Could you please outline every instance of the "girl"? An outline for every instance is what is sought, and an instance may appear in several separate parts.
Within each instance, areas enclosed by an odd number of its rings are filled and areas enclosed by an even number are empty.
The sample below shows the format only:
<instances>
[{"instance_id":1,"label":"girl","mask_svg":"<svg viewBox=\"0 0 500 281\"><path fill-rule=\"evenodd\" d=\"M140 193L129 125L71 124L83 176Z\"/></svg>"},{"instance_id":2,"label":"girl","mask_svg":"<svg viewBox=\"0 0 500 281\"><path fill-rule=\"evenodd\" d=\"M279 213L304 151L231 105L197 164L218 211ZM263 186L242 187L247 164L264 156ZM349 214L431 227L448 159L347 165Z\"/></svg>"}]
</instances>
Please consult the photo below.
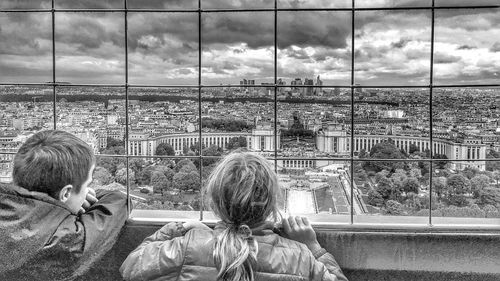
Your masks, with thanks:
<instances>
[{"instance_id":1,"label":"girl","mask_svg":"<svg viewBox=\"0 0 500 281\"><path fill-rule=\"evenodd\" d=\"M148 238L127 257L120 269L122 276L127 280L207 280L230 281L275 280L347 280L332 255L326 252L318 243L315 232L306 218L292 217L282 220L285 238L273 232L274 225L278 220L277 199L279 191L277 176L269 162L263 157L252 153L231 153L223 159L213 171L204 190L214 213L221 220L213 230L199 222L169 223Z\"/></svg>"}]
</instances>

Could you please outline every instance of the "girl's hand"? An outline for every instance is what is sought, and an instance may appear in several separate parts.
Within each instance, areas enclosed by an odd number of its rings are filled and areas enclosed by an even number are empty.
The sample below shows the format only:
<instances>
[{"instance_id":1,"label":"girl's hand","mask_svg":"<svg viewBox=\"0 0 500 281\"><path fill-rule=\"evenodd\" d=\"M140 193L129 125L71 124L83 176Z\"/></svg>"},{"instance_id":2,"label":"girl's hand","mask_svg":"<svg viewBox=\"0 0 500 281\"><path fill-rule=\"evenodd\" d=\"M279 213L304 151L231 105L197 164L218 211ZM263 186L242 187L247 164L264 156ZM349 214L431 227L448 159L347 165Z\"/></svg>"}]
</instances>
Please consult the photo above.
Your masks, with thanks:
<instances>
[{"instance_id":1,"label":"girl's hand","mask_svg":"<svg viewBox=\"0 0 500 281\"><path fill-rule=\"evenodd\" d=\"M313 253L321 248L317 240L315 231L314 230L306 217L297 217L299 216L293 217L291 216L287 219L283 219L283 227L285 236L288 238L304 244L310 249Z\"/></svg>"},{"instance_id":2,"label":"girl's hand","mask_svg":"<svg viewBox=\"0 0 500 281\"><path fill-rule=\"evenodd\" d=\"M188 231L191 229L195 228L202 229L211 229L203 223L197 220L193 220L191 221L187 221L183 223L183 227Z\"/></svg>"}]
</instances>

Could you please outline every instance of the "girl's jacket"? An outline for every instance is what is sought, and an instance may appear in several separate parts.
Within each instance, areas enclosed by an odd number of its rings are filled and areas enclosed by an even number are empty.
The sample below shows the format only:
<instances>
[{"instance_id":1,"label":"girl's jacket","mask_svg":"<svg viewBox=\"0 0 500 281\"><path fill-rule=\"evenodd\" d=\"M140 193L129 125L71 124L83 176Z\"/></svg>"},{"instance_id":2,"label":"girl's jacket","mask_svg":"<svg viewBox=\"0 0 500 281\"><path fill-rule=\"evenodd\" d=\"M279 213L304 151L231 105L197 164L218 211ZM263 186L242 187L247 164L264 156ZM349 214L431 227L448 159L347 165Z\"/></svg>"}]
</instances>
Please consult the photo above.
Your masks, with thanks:
<instances>
[{"instance_id":1,"label":"girl's jacket","mask_svg":"<svg viewBox=\"0 0 500 281\"><path fill-rule=\"evenodd\" d=\"M209 228L195 228L190 230L183 236L174 223L169 223L149 237L144 240L142 244L129 255L120 268L120 272L125 280L216 280L217 272L213 260L214 239L225 227L218 223L213 230ZM270 229L265 229L253 235L258 244L257 264L254 268L255 280L283 281L314 280L347 281L335 259L330 253L324 253L316 259L304 244L281 237Z\"/></svg>"}]
</instances>

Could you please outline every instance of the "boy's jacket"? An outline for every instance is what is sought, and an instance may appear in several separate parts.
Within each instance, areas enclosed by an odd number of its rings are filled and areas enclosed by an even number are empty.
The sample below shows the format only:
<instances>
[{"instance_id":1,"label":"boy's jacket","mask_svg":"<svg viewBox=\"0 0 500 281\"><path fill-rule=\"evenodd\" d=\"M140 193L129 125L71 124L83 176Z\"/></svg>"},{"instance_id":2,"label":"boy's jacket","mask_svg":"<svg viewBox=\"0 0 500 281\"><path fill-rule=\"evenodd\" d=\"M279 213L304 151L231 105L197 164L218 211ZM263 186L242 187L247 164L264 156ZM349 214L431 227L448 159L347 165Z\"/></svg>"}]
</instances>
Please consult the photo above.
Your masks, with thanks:
<instances>
[{"instance_id":1,"label":"boy's jacket","mask_svg":"<svg viewBox=\"0 0 500 281\"><path fill-rule=\"evenodd\" d=\"M126 197L123 193L98 190L97 195L98 200L85 214L75 215L62 203L43 193L32 192L12 184L0 184L0 280L71 280L85 272L91 264L104 255L113 245L119 233L127 218L126 203Z\"/></svg>"}]
</instances>

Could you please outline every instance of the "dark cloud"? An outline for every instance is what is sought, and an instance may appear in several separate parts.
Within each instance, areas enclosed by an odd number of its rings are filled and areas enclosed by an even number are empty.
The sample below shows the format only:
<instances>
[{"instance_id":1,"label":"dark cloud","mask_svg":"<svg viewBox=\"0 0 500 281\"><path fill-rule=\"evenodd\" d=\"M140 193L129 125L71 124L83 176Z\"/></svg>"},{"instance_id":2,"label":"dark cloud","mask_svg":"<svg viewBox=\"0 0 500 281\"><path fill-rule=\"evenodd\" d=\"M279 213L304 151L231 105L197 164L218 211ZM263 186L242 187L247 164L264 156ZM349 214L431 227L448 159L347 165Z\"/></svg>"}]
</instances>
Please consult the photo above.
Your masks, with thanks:
<instances>
[{"instance_id":1,"label":"dark cloud","mask_svg":"<svg viewBox=\"0 0 500 281\"><path fill-rule=\"evenodd\" d=\"M476 73L467 73L459 72L455 73L452 77L448 77L444 78L438 77L435 78L435 83L438 84L466 84L464 83L471 84L489 84L489 83L493 84L497 83L500 78L500 74L498 71L490 70L482 70Z\"/></svg>"},{"instance_id":2,"label":"dark cloud","mask_svg":"<svg viewBox=\"0 0 500 281\"><path fill-rule=\"evenodd\" d=\"M151 36L158 39L161 43L157 45L155 49L161 49L169 39L170 40L175 39L180 41L185 47L189 46L185 51L192 51L198 48L198 15L195 13L130 13L129 18L128 43L129 50L133 52L138 48L141 48L139 41L146 36ZM150 52L154 51L151 47L147 49Z\"/></svg>"},{"instance_id":3,"label":"dark cloud","mask_svg":"<svg viewBox=\"0 0 500 281\"><path fill-rule=\"evenodd\" d=\"M0 9L37 9L50 8L51 6L51 0L26 1L25 1L3 0L1 1L0 2Z\"/></svg>"},{"instance_id":4,"label":"dark cloud","mask_svg":"<svg viewBox=\"0 0 500 281\"><path fill-rule=\"evenodd\" d=\"M451 55L438 52L434 55L434 63L439 64L446 64L458 62L461 60L461 57Z\"/></svg>"},{"instance_id":5,"label":"dark cloud","mask_svg":"<svg viewBox=\"0 0 500 281\"><path fill-rule=\"evenodd\" d=\"M351 54L350 49L346 51L345 50L335 49L317 48L312 56L312 57L315 61L320 62L324 61L330 58L332 58L344 60L349 60L349 62L351 58Z\"/></svg>"},{"instance_id":6,"label":"dark cloud","mask_svg":"<svg viewBox=\"0 0 500 281\"><path fill-rule=\"evenodd\" d=\"M329 0L278 0L278 8L290 8L294 9L305 8L352 8L352 0L337 0L333 1Z\"/></svg>"},{"instance_id":7,"label":"dark cloud","mask_svg":"<svg viewBox=\"0 0 500 281\"><path fill-rule=\"evenodd\" d=\"M191 70L191 69L183 68L178 70L179 74L186 75L193 74L196 73Z\"/></svg>"},{"instance_id":8,"label":"dark cloud","mask_svg":"<svg viewBox=\"0 0 500 281\"><path fill-rule=\"evenodd\" d=\"M301 49L295 50L291 48L286 48L288 49L284 50L284 55L288 57L290 57L301 60L308 59L310 59L310 57L304 49Z\"/></svg>"},{"instance_id":9,"label":"dark cloud","mask_svg":"<svg viewBox=\"0 0 500 281\"><path fill-rule=\"evenodd\" d=\"M0 81L5 82L39 82L43 83L47 82L52 81L52 61L48 58L43 61L39 61L35 64L29 67L19 64L15 65L0 63ZM2 58L0 55L0 61Z\"/></svg>"},{"instance_id":10,"label":"dark cloud","mask_svg":"<svg viewBox=\"0 0 500 281\"><path fill-rule=\"evenodd\" d=\"M500 42L495 42L489 50L492 52L500 52Z\"/></svg>"},{"instance_id":11,"label":"dark cloud","mask_svg":"<svg viewBox=\"0 0 500 281\"><path fill-rule=\"evenodd\" d=\"M400 40L396 42L392 42L391 45L392 48L398 48L400 49L404 47L410 42L413 40L402 38Z\"/></svg>"},{"instance_id":12,"label":"dark cloud","mask_svg":"<svg viewBox=\"0 0 500 281\"><path fill-rule=\"evenodd\" d=\"M56 8L67 9L120 9L124 8L124 0L86 0L82 1L82 0L77 1L73 0L55 0L55 4Z\"/></svg>"},{"instance_id":13,"label":"dark cloud","mask_svg":"<svg viewBox=\"0 0 500 281\"><path fill-rule=\"evenodd\" d=\"M198 0L146 0L148 1L140 0L128 0L127 3L129 8L134 9L194 9L198 8Z\"/></svg>"},{"instance_id":14,"label":"dark cloud","mask_svg":"<svg viewBox=\"0 0 500 281\"><path fill-rule=\"evenodd\" d=\"M476 49L476 47L474 46L466 45L462 45L458 47L457 50L467 50Z\"/></svg>"},{"instance_id":15,"label":"dark cloud","mask_svg":"<svg viewBox=\"0 0 500 281\"><path fill-rule=\"evenodd\" d=\"M484 30L488 30L500 24L500 9L483 9L480 8L476 9L450 9L436 10L435 15L436 34L440 32L440 28L445 27L450 27L456 29L462 29L469 32L472 32Z\"/></svg>"},{"instance_id":16,"label":"dark cloud","mask_svg":"<svg viewBox=\"0 0 500 281\"><path fill-rule=\"evenodd\" d=\"M51 40L51 24L50 15L46 13L37 13L33 14L23 13L2 13L0 16L0 54L32 56L49 54L52 51L51 44L42 44L42 40Z\"/></svg>"},{"instance_id":17,"label":"dark cloud","mask_svg":"<svg viewBox=\"0 0 500 281\"><path fill-rule=\"evenodd\" d=\"M351 18L349 13L339 12L305 12L293 13L278 13L278 44L279 48L286 48L293 45L304 47L309 46L314 47L323 46L329 48L343 48L347 46L346 40L351 34Z\"/></svg>"},{"instance_id":18,"label":"dark cloud","mask_svg":"<svg viewBox=\"0 0 500 281\"><path fill-rule=\"evenodd\" d=\"M202 15L202 42L205 44L216 44L218 43L227 44L246 43L250 48L256 48L270 46L274 45L274 25L273 14L269 12L258 12L256 13L243 12L239 13L213 13Z\"/></svg>"}]
</instances>

